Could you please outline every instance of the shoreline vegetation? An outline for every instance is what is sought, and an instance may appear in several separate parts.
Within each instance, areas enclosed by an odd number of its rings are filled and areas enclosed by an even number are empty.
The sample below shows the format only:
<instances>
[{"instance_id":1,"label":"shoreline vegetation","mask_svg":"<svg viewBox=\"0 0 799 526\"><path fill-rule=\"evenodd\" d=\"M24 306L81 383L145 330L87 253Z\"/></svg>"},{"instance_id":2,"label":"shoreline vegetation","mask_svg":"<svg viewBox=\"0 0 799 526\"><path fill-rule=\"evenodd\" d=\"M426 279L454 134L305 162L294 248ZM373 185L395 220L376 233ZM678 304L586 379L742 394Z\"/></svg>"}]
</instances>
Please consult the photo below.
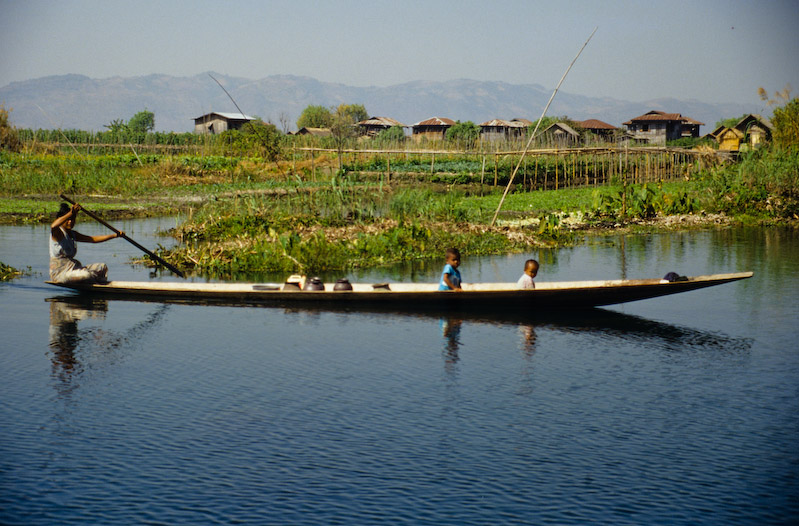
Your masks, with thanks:
<instances>
[{"instance_id":1,"label":"shoreline vegetation","mask_svg":"<svg viewBox=\"0 0 799 526\"><path fill-rule=\"evenodd\" d=\"M174 249L157 251L158 255L188 273L224 279L263 272L310 273L380 266L417 260L440 259L446 247L456 245L465 256L521 252L572 244L582 232L640 232L737 224L799 225L799 149L794 140L739 154L738 159L727 159L712 152L672 148L619 148L530 151L494 226L490 222L520 154L478 151L450 144L422 145L417 152L400 145L360 146L356 138L326 151L300 150L285 137L266 150L254 138L241 133L223 149L198 153L138 153L131 143L129 153L107 153L36 141L35 136L19 143L17 151L0 150L0 222L9 224L50 223L62 192L108 219L177 215L181 224L167 234L180 241Z\"/></svg>"}]
</instances>

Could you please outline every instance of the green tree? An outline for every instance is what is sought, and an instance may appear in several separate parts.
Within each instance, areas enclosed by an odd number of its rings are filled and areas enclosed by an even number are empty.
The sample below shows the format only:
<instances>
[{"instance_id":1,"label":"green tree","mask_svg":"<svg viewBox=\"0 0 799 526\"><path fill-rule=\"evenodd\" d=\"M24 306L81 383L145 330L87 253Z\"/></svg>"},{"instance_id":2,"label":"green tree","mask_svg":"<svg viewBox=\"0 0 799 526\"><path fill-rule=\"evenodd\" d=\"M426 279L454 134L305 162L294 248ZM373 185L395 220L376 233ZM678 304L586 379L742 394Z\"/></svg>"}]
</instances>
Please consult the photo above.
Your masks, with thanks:
<instances>
[{"instance_id":1,"label":"green tree","mask_svg":"<svg viewBox=\"0 0 799 526\"><path fill-rule=\"evenodd\" d=\"M369 118L365 108L362 104L340 104L332 115L332 121L330 127L332 135L338 151L339 170L343 170L343 150L348 140L356 136L355 123Z\"/></svg>"},{"instance_id":2,"label":"green tree","mask_svg":"<svg viewBox=\"0 0 799 526\"><path fill-rule=\"evenodd\" d=\"M799 99L795 98L791 99L790 93L791 89L791 85L786 85L784 89L776 92L773 98L769 98L768 92L762 86L758 90L759 97L770 106L775 108L773 114L771 121L773 126L772 137L775 145L779 148L793 149L799 147Z\"/></svg>"},{"instance_id":3,"label":"green tree","mask_svg":"<svg viewBox=\"0 0 799 526\"><path fill-rule=\"evenodd\" d=\"M369 116L363 104L340 104L336 109L336 114L346 121L349 121L353 124L368 119Z\"/></svg>"},{"instance_id":4,"label":"green tree","mask_svg":"<svg viewBox=\"0 0 799 526\"><path fill-rule=\"evenodd\" d=\"M249 122L239 130L227 130L219 134L219 141L227 153L235 155L261 155L271 161L277 161L281 156L281 134L273 124L263 122L260 118Z\"/></svg>"},{"instance_id":5,"label":"green tree","mask_svg":"<svg viewBox=\"0 0 799 526\"><path fill-rule=\"evenodd\" d=\"M799 147L799 98L794 98L783 106L774 109L771 121L774 127L773 132L773 139L776 146L781 148L794 149Z\"/></svg>"},{"instance_id":6,"label":"green tree","mask_svg":"<svg viewBox=\"0 0 799 526\"><path fill-rule=\"evenodd\" d=\"M480 127L471 121L457 121L454 125L447 129L445 136L446 140L454 141L467 147L474 144L479 139L480 133Z\"/></svg>"},{"instance_id":7,"label":"green tree","mask_svg":"<svg viewBox=\"0 0 799 526\"><path fill-rule=\"evenodd\" d=\"M320 105L308 105L303 111L297 121L298 130L304 127L311 128L330 128L333 121L333 115L329 109Z\"/></svg>"},{"instance_id":8,"label":"green tree","mask_svg":"<svg viewBox=\"0 0 799 526\"><path fill-rule=\"evenodd\" d=\"M127 127L126 123L121 119L114 119L107 125L103 126L108 129L112 134L118 134L122 133L126 131Z\"/></svg>"},{"instance_id":9,"label":"green tree","mask_svg":"<svg viewBox=\"0 0 799 526\"><path fill-rule=\"evenodd\" d=\"M145 110L139 112L134 115L127 124L128 130L133 133L141 134L154 131L155 125L155 114L145 109Z\"/></svg>"}]
</instances>

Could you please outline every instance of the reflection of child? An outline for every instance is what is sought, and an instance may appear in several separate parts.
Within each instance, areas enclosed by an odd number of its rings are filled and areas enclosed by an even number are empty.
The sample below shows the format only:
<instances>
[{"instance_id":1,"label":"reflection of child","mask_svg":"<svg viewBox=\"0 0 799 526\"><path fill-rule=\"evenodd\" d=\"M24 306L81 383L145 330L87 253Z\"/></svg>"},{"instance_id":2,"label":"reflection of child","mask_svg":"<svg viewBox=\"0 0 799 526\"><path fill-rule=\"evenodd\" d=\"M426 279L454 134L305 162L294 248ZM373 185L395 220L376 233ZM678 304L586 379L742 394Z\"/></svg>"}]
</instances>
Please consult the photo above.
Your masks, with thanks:
<instances>
[{"instance_id":1,"label":"reflection of child","mask_svg":"<svg viewBox=\"0 0 799 526\"><path fill-rule=\"evenodd\" d=\"M534 289L535 285L533 280L536 276L539 268L539 263L533 259L528 259L525 263L524 272L517 282L517 286L522 289Z\"/></svg>"},{"instance_id":2,"label":"reflection of child","mask_svg":"<svg viewBox=\"0 0 799 526\"><path fill-rule=\"evenodd\" d=\"M439 285L439 290L444 291L453 290L457 292L462 291L461 284L461 275L457 269L460 263L460 254L458 250L454 248L448 248L446 251L446 263L442 273L441 279Z\"/></svg>"}]
</instances>

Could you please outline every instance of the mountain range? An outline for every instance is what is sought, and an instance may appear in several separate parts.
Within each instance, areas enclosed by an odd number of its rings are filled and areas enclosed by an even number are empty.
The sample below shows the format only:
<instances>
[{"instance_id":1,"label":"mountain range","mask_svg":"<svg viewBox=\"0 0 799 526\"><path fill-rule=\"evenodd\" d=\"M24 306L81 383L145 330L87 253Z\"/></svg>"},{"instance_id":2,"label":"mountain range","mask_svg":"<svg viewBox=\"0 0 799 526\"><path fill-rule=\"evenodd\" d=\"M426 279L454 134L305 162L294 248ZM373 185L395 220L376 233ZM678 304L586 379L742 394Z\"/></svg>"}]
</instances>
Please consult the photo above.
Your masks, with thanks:
<instances>
[{"instance_id":1,"label":"mountain range","mask_svg":"<svg viewBox=\"0 0 799 526\"><path fill-rule=\"evenodd\" d=\"M516 85L503 82L462 79L447 81L415 81L383 87L355 87L301 76L275 75L256 80L211 73L202 73L188 78L158 74L136 77L116 77L97 79L75 74L52 76L10 83L0 89L0 103L11 109L10 122L19 128L103 130L104 126L118 119L126 121L143 109L155 113L156 130L182 132L193 130L194 118L210 112L238 112L237 108L211 76L219 80L245 114L260 117L286 131L296 129L295 123L304 108L311 104L332 107L343 103L364 105L371 116L390 117L408 125L436 116L478 123L493 119L539 118L551 94L551 90L537 84ZM605 97L591 97L559 91L548 111L548 116L566 116L575 120L599 119L615 126L651 110L678 113L705 123L700 133L710 132L718 120L763 111L759 106L736 103L713 103L665 98L634 102Z\"/></svg>"}]
</instances>

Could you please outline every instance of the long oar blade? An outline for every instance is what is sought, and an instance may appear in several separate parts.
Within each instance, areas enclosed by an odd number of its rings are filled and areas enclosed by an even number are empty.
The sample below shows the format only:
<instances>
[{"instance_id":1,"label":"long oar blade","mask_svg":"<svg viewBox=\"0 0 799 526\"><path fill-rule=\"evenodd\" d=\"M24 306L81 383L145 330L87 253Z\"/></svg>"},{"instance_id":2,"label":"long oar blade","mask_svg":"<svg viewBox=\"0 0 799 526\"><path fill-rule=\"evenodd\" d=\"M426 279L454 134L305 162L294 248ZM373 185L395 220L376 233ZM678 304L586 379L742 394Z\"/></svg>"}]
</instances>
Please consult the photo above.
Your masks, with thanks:
<instances>
[{"instance_id":1,"label":"long oar blade","mask_svg":"<svg viewBox=\"0 0 799 526\"><path fill-rule=\"evenodd\" d=\"M116 233L121 235L124 239L148 255L153 259L180 277L185 277L181 271L132 239L111 225L95 214L81 206L81 210L89 216ZM59 196L64 200L74 205L77 203L63 194Z\"/></svg>"}]
</instances>

